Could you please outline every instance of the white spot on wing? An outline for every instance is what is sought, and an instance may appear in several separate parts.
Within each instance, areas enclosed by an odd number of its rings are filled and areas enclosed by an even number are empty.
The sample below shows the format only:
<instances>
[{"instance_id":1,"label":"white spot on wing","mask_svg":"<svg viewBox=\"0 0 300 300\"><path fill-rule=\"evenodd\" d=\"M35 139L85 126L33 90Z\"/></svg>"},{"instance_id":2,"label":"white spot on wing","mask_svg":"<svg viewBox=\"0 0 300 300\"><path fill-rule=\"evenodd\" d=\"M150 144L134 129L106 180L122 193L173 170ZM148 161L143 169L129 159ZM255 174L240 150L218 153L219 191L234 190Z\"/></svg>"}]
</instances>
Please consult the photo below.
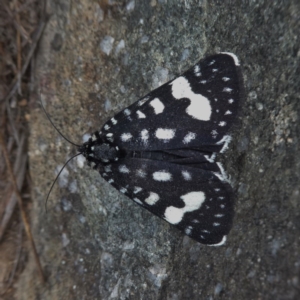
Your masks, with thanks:
<instances>
[{"instance_id":1,"label":"white spot on wing","mask_svg":"<svg viewBox=\"0 0 300 300\"><path fill-rule=\"evenodd\" d=\"M175 135L175 130L173 129L168 129L158 128L155 133L156 137L159 139L168 140L172 139Z\"/></svg>"},{"instance_id":2,"label":"white spot on wing","mask_svg":"<svg viewBox=\"0 0 300 300\"><path fill-rule=\"evenodd\" d=\"M183 209L177 208L173 206L169 206L165 211L164 216L166 220L167 221L172 224L177 224L182 220L184 213Z\"/></svg>"},{"instance_id":3,"label":"white spot on wing","mask_svg":"<svg viewBox=\"0 0 300 300\"><path fill-rule=\"evenodd\" d=\"M232 53L228 52L221 52L221 54L226 54L232 57L236 66L239 66L240 64L238 59L236 55Z\"/></svg>"},{"instance_id":4,"label":"white spot on wing","mask_svg":"<svg viewBox=\"0 0 300 300\"><path fill-rule=\"evenodd\" d=\"M149 137L149 135L148 130L144 129L141 131L141 135L140 133L142 141L146 144L147 144Z\"/></svg>"},{"instance_id":5,"label":"white spot on wing","mask_svg":"<svg viewBox=\"0 0 300 300\"><path fill-rule=\"evenodd\" d=\"M110 173L108 172L112 172L111 167L111 165L106 165L104 168L105 172Z\"/></svg>"},{"instance_id":6,"label":"white spot on wing","mask_svg":"<svg viewBox=\"0 0 300 300\"><path fill-rule=\"evenodd\" d=\"M192 178L190 173L187 171L185 170L181 172L184 179L184 180L188 181L192 179L190 178Z\"/></svg>"},{"instance_id":7,"label":"white spot on wing","mask_svg":"<svg viewBox=\"0 0 300 300\"><path fill-rule=\"evenodd\" d=\"M129 141L132 137L133 136L129 133L124 133L121 135L121 139L124 143L125 142Z\"/></svg>"},{"instance_id":8,"label":"white spot on wing","mask_svg":"<svg viewBox=\"0 0 300 300\"><path fill-rule=\"evenodd\" d=\"M117 124L117 120L114 118L112 118L111 121L113 125L116 125Z\"/></svg>"},{"instance_id":9,"label":"white spot on wing","mask_svg":"<svg viewBox=\"0 0 300 300\"><path fill-rule=\"evenodd\" d=\"M192 231L193 227L192 229L192 226L188 226L185 230L185 234L188 235L190 235Z\"/></svg>"},{"instance_id":10,"label":"white spot on wing","mask_svg":"<svg viewBox=\"0 0 300 300\"><path fill-rule=\"evenodd\" d=\"M194 70L194 74L198 77L202 76L201 75L200 69L199 65L195 65Z\"/></svg>"},{"instance_id":11,"label":"white spot on wing","mask_svg":"<svg viewBox=\"0 0 300 300\"><path fill-rule=\"evenodd\" d=\"M127 189L122 187L119 191L124 194L125 193L127 192Z\"/></svg>"},{"instance_id":12,"label":"white spot on wing","mask_svg":"<svg viewBox=\"0 0 300 300\"><path fill-rule=\"evenodd\" d=\"M107 138L107 140L113 142L114 140L112 133L110 137L109 135Z\"/></svg>"},{"instance_id":13,"label":"white spot on wing","mask_svg":"<svg viewBox=\"0 0 300 300\"><path fill-rule=\"evenodd\" d=\"M184 208L185 212L190 212L195 210L201 207L202 204L205 200L205 195L202 191L198 191L196 192L191 192L184 195L180 197L185 203L185 207Z\"/></svg>"},{"instance_id":14,"label":"white spot on wing","mask_svg":"<svg viewBox=\"0 0 300 300\"><path fill-rule=\"evenodd\" d=\"M138 102L138 106L142 106L145 102L149 100L149 97L146 97L142 99Z\"/></svg>"},{"instance_id":15,"label":"white spot on wing","mask_svg":"<svg viewBox=\"0 0 300 300\"><path fill-rule=\"evenodd\" d=\"M108 182L109 184L110 182L110 184L114 182L114 180L113 179L109 179Z\"/></svg>"},{"instance_id":16,"label":"white spot on wing","mask_svg":"<svg viewBox=\"0 0 300 300\"><path fill-rule=\"evenodd\" d=\"M232 89L228 87L225 87L223 90L223 92L231 93Z\"/></svg>"},{"instance_id":17,"label":"white spot on wing","mask_svg":"<svg viewBox=\"0 0 300 300\"><path fill-rule=\"evenodd\" d=\"M142 169L137 169L136 174L138 177L145 178L146 176L146 172Z\"/></svg>"},{"instance_id":18,"label":"white spot on wing","mask_svg":"<svg viewBox=\"0 0 300 300\"><path fill-rule=\"evenodd\" d=\"M230 80L231 79L227 77L223 77L222 80L226 82Z\"/></svg>"},{"instance_id":19,"label":"white spot on wing","mask_svg":"<svg viewBox=\"0 0 300 300\"><path fill-rule=\"evenodd\" d=\"M168 207L165 211L164 216L167 221L172 224L177 224L182 220L184 213L193 211L199 209L205 200L205 194L201 191L190 192L180 197L184 202L186 206L182 208L178 208L173 206Z\"/></svg>"},{"instance_id":20,"label":"white spot on wing","mask_svg":"<svg viewBox=\"0 0 300 300\"><path fill-rule=\"evenodd\" d=\"M132 112L128 109L126 109L122 112L127 116L129 116L131 113Z\"/></svg>"},{"instance_id":21,"label":"white spot on wing","mask_svg":"<svg viewBox=\"0 0 300 300\"><path fill-rule=\"evenodd\" d=\"M196 134L191 132L187 132L189 133L184 137L183 142L184 144L188 144L189 143L196 138Z\"/></svg>"},{"instance_id":22,"label":"white spot on wing","mask_svg":"<svg viewBox=\"0 0 300 300\"><path fill-rule=\"evenodd\" d=\"M216 137L218 134L219 133L215 130L212 130L211 133L214 139L215 137L216 139Z\"/></svg>"},{"instance_id":23,"label":"white spot on wing","mask_svg":"<svg viewBox=\"0 0 300 300\"><path fill-rule=\"evenodd\" d=\"M221 163L219 162L217 162L217 164L220 170L220 172L212 172L222 181L230 182L229 181L229 179ZM220 199L223 197L217 197Z\"/></svg>"},{"instance_id":24,"label":"white spot on wing","mask_svg":"<svg viewBox=\"0 0 300 300\"><path fill-rule=\"evenodd\" d=\"M227 135L225 135L221 140L216 143L218 145L222 145L223 143L223 146L221 150L220 149L220 153L224 153L228 148L229 144L230 143L232 139L231 136Z\"/></svg>"},{"instance_id":25,"label":"white spot on wing","mask_svg":"<svg viewBox=\"0 0 300 300\"><path fill-rule=\"evenodd\" d=\"M130 171L127 167L126 165L120 165L119 167L119 171L122 173L128 173L126 174L130 173Z\"/></svg>"},{"instance_id":26,"label":"white spot on wing","mask_svg":"<svg viewBox=\"0 0 300 300\"><path fill-rule=\"evenodd\" d=\"M204 155L204 156L208 162L213 163L214 162L216 157L216 153L212 153L214 154L211 154L211 156L207 155Z\"/></svg>"},{"instance_id":27,"label":"white spot on wing","mask_svg":"<svg viewBox=\"0 0 300 300\"><path fill-rule=\"evenodd\" d=\"M135 186L133 192L135 194L140 193L138 192L142 191L142 188L140 187Z\"/></svg>"},{"instance_id":28,"label":"white spot on wing","mask_svg":"<svg viewBox=\"0 0 300 300\"><path fill-rule=\"evenodd\" d=\"M216 244L212 244L207 246L220 246L224 244L225 244L226 240L227 240L227 236L223 236L222 240L220 240L222 241Z\"/></svg>"},{"instance_id":29,"label":"white spot on wing","mask_svg":"<svg viewBox=\"0 0 300 300\"><path fill-rule=\"evenodd\" d=\"M105 131L106 130L110 129L110 126L106 124L104 127Z\"/></svg>"},{"instance_id":30,"label":"white spot on wing","mask_svg":"<svg viewBox=\"0 0 300 300\"><path fill-rule=\"evenodd\" d=\"M150 102L149 105L152 106L156 115L161 113L163 112L165 107L163 103L157 98L156 98Z\"/></svg>"},{"instance_id":31,"label":"white spot on wing","mask_svg":"<svg viewBox=\"0 0 300 300\"><path fill-rule=\"evenodd\" d=\"M217 218L220 218L224 216L224 214L215 214L216 219Z\"/></svg>"},{"instance_id":32,"label":"white spot on wing","mask_svg":"<svg viewBox=\"0 0 300 300\"><path fill-rule=\"evenodd\" d=\"M137 114L137 116L140 120L142 118L146 118L146 115L139 110L137 110L136 112Z\"/></svg>"},{"instance_id":33,"label":"white spot on wing","mask_svg":"<svg viewBox=\"0 0 300 300\"><path fill-rule=\"evenodd\" d=\"M137 203L141 205L143 205L142 201L141 200L137 198L133 198L133 200Z\"/></svg>"},{"instance_id":34,"label":"white spot on wing","mask_svg":"<svg viewBox=\"0 0 300 300\"><path fill-rule=\"evenodd\" d=\"M220 121L218 125L222 127L224 127L226 124L226 122L224 121Z\"/></svg>"},{"instance_id":35,"label":"white spot on wing","mask_svg":"<svg viewBox=\"0 0 300 300\"><path fill-rule=\"evenodd\" d=\"M150 192L150 193L149 197L145 199L145 202L149 205L153 205L160 199L159 195L153 192Z\"/></svg>"},{"instance_id":36,"label":"white spot on wing","mask_svg":"<svg viewBox=\"0 0 300 300\"><path fill-rule=\"evenodd\" d=\"M195 94L192 90L190 85L188 81L185 77L181 76L170 83L172 86L172 94L175 99L179 100L183 98L188 98L191 103L186 109L186 113L192 117L199 120L206 121L210 120L211 115L212 111L212 108L208 99L200 94Z\"/></svg>"},{"instance_id":37,"label":"white spot on wing","mask_svg":"<svg viewBox=\"0 0 300 300\"><path fill-rule=\"evenodd\" d=\"M228 109L225 113L225 115L229 115L233 113L229 110Z\"/></svg>"},{"instance_id":38,"label":"white spot on wing","mask_svg":"<svg viewBox=\"0 0 300 300\"><path fill-rule=\"evenodd\" d=\"M162 181L164 182L173 180L172 179L172 174L164 170L162 170L160 171L154 172L153 175L153 179L157 181Z\"/></svg>"},{"instance_id":39,"label":"white spot on wing","mask_svg":"<svg viewBox=\"0 0 300 300\"><path fill-rule=\"evenodd\" d=\"M234 101L233 99L229 99L228 101L231 105Z\"/></svg>"}]
</instances>

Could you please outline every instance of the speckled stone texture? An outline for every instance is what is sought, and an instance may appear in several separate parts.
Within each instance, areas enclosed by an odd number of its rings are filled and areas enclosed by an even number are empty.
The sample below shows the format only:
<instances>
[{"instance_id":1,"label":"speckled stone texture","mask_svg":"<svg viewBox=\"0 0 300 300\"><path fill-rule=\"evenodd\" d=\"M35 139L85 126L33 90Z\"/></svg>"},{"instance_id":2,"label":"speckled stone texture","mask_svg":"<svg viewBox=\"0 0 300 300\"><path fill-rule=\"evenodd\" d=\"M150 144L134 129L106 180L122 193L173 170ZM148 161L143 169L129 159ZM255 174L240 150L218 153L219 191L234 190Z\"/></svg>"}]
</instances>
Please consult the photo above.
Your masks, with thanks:
<instances>
[{"instance_id":1,"label":"speckled stone texture","mask_svg":"<svg viewBox=\"0 0 300 300\"><path fill-rule=\"evenodd\" d=\"M78 158L69 163L49 197L47 214L44 207L46 195L58 169L77 150L55 133L38 104L38 96L32 99L30 161L33 189L32 225L39 255L47 277L46 287L40 284L37 271L31 257L18 283L18 299L234 299L300 299L300 210L299 179L300 163L299 156L300 66L300 1L226 1L172 0L130 1L49 0L47 10L51 15L41 42L37 60L36 77L42 89L42 98L54 122L66 136L76 143L82 143L87 134L99 129L107 119L151 90L187 69L204 56L221 51L234 52L240 59L244 74L245 92L240 119L235 129L234 140L223 158L237 194L234 224L226 245L218 248L203 246L184 236L174 228L141 208L113 188Z\"/></svg>"}]
</instances>

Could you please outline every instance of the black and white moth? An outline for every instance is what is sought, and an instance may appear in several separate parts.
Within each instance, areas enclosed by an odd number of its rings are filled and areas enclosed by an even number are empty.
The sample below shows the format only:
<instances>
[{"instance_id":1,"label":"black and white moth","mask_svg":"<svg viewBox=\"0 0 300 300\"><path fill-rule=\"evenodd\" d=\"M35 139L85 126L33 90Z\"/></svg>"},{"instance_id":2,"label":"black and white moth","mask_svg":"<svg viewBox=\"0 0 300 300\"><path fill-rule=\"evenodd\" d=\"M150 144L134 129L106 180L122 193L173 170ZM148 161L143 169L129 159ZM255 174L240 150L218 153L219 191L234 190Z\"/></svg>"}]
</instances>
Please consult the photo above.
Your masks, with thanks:
<instances>
[{"instance_id":1,"label":"black and white moth","mask_svg":"<svg viewBox=\"0 0 300 300\"><path fill-rule=\"evenodd\" d=\"M224 153L232 137L228 133L236 117L241 96L242 78L237 57L233 54L224 52L205 58L180 76L154 90L107 121L100 131L95 132L78 150L106 181L138 204L176 227L200 243L218 246L224 244L232 225L234 210L234 193L221 164L215 161L216 153Z\"/></svg>"}]
</instances>

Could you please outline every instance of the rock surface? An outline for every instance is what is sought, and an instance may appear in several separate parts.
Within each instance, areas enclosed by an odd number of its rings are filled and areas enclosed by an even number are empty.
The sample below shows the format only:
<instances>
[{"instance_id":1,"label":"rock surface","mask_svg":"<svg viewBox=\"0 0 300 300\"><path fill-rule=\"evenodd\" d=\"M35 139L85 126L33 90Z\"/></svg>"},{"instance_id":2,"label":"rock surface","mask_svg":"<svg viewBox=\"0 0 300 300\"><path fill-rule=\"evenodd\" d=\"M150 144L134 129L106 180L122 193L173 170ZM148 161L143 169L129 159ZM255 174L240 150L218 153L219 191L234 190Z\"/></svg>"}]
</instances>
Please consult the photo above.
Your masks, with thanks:
<instances>
[{"instance_id":1,"label":"rock surface","mask_svg":"<svg viewBox=\"0 0 300 300\"><path fill-rule=\"evenodd\" d=\"M57 135L37 104L31 115L30 163L33 186L32 226L38 250L47 278L45 287L40 284L37 271L31 257L18 284L18 299L278 299L300 299L300 205L299 186L300 166L299 153L300 19L300 1L210 1L188 0L182 1L162 0L140 1L76 1L48 1L48 12L52 14L40 45L36 72L42 91L42 98L56 126L71 140L81 144L88 134L99 129L106 120L154 88L186 70L204 56L221 51L235 52L241 60L245 82L245 97L234 140L225 156L226 168L231 177L237 195L234 225L225 246L215 248L200 245L141 208L110 186L96 172L84 165L81 158L75 158L69 163L52 192L45 211L45 198L56 173L76 149Z\"/></svg>"}]
</instances>

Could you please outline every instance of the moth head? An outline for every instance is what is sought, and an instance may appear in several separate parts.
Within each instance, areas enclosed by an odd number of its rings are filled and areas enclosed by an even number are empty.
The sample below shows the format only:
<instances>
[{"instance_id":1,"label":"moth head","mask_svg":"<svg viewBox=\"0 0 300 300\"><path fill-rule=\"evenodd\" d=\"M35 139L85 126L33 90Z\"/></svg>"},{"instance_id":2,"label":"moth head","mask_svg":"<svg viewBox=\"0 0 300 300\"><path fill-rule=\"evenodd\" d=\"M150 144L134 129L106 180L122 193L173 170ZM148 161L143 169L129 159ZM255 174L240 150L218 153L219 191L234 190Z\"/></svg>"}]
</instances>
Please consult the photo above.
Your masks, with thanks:
<instances>
[{"instance_id":1,"label":"moth head","mask_svg":"<svg viewBox=\"0 0 300 300\"><path fill-rule=\"evenodd\" d=\"M100 160L105 163L110 162L112 162L118 160L119 156L119 148L112 145L108 143L101 143L103 144L95 145L93 148L93 152L94 158Z\"/></svg>"},{"instance_id":2,"label":"moth head","mask_svg":"<svg viewBox=\"0 0 300 300\"><path fill-rule=\"evenodd\" d=\"M89 140L79 147L78 146L78 151L86 158L89 163L94 162L96 166L100 164L112 162L118 160L120 155L118 147L113 145L113 144L108 142L104 142L102 139L98 139L94 140L91 137Z\"/></svg>"}]
</instances>

